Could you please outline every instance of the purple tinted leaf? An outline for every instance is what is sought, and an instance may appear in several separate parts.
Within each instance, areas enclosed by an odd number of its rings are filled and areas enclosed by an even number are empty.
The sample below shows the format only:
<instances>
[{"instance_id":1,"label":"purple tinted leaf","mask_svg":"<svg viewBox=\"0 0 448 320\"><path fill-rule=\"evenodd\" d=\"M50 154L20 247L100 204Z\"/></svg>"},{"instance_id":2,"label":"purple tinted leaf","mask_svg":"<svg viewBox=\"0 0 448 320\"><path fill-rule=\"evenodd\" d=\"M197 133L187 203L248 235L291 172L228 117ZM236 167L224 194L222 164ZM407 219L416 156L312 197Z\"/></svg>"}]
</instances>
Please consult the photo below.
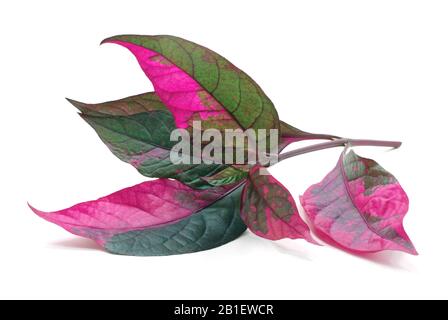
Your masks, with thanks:
<instances>
[{"instance_id":1,"label":"purple tinted leaf","mask_svg":"<svg viewBox=\"0 0 448 320\"><path fill-rule=\"evenodd\" d=\"M408 197L394 176L388 172L373 160L360 157L351 151L347 154L345 150L340 158L336 167L321 182L310 187L301 198L301 204L317 232L323 239L333 241L344 248L356 252L375 252L385 250L398 250L413 254L417 253L402 224L409 205Z\"/></svg>"}]
</instances>

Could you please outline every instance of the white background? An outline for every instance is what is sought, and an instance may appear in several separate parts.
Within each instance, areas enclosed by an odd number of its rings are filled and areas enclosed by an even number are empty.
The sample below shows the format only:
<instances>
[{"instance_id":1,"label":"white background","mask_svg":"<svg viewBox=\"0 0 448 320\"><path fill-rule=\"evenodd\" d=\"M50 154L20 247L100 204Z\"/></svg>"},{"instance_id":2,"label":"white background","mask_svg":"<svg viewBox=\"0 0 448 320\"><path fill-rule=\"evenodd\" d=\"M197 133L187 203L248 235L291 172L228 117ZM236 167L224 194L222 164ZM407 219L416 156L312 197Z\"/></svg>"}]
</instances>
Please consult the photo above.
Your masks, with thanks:
<instances>
[{"instance_id":1,"label":"white background","mask_svg":"<svg viewBox=\"0 0 448 320\"><path fill-rule=\"evenodd\" d=\"M108 1L2 1L0 5L1 58L0 63L1 107L0 298L209 298L213 299L230 298L448 298L447 201L447 152L446 133L448 93L448 2L442 1ZM359 154L373 157L398 178L410 197L411 207L404 224L421 255L416 257L396 252L357 257L328 246L318 247L299 240L266 241L247 232L236 241L214 250L188 255L164 257L127 257L108 254L89 241L76 237L34 215L26 205L27 200L41 210L55 210L102 196L145 180L133 168L114 157L64 97L90 102L101 102L153 90L131 54L121 47L110 45L98 46L102 38L123 33L176 35L202 44L222 54L253 77L275 103L281 118L307 131L332 133L355 138L394 139L405 142L401 149L389 153L381 148L363 148ZM341 150L328 150L288 160L273 168L272 173L288 187L296 198L311 184L320 181L333 167Z\"/></svg>"}]
</instances>

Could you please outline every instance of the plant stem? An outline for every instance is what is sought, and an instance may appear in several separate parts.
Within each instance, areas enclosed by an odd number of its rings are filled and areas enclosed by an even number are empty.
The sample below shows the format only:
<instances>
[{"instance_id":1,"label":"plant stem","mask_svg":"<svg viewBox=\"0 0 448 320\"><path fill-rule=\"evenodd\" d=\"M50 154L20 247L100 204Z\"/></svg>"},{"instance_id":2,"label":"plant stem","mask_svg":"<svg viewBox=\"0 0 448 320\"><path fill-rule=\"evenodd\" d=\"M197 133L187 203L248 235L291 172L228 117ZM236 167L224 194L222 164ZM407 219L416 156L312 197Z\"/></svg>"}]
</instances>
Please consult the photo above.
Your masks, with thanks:
<instances>
[{"instance_id":1,"label":"plant stem","mask_svg":"<svg viewBox=\"0 0 448 320\"><path fill-rule=\"evenodd\" d=\"M316 151L331 148L349 145L354 146L373 146L386 147L397 148L401 146L401 142L395 141L368 140L358 139L349 139L344 138L340 139L308 146L304 147L281 154L278 157L278 162L282 161L289 158L299 155Z\"/></svg>"},{"instance_id":2,"label":"plant stem","mask_svg":"<svg viewBox=\"0 0 448 320\"><path fill-rule=\"evenodd\" d=\"M303 140L314 140L312 139L319 140L334 140L341 139L341 137L327 134L317 134L309 133L311 134L305 133L307 134L302 134L298 139L298 141Z\"/></svg>"}]
</instances>

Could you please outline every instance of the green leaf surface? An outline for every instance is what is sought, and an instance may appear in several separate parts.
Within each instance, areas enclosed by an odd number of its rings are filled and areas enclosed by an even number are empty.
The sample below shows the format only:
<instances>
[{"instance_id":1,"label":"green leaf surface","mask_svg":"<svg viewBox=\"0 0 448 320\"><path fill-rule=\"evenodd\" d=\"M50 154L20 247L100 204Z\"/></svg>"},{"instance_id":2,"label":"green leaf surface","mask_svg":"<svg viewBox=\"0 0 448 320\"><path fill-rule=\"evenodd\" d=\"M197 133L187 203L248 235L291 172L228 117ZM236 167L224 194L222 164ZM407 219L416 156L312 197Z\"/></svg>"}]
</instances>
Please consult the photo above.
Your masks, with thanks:
<instances>
[{"instance_id":1,"label":"green leaf surface","mask_svg":"<svg viewBox=\"0 0 448 320\"><path fill-rule=\"evenodd\" d=\"M141 113L128 116L99 116L81 115L95 130L102 140L115 155L121 160L131 164L143 175L148 177L169 178L176 179L192 187L201 189L212 186L200 178L212 175L226 167L225 165L217 164L191 164L173 163L170 158L170 153L171 149L177 142L170 141L170 133L175 128L171 114L167 111L153 111L151 112Z\"/></svg>"},{"instance_id":2,"label":"green leaf surface","mask_svg":"<svg viewBox=\"0 0 448 320\"><path fill-rule=\"evenodd\" d=\"M249 167L243 167L229 166L222 170L211 176L204 177L203 179L213 186L220 186L229 184L241 181L247 178Z\"/></svg>"}]
</instances>

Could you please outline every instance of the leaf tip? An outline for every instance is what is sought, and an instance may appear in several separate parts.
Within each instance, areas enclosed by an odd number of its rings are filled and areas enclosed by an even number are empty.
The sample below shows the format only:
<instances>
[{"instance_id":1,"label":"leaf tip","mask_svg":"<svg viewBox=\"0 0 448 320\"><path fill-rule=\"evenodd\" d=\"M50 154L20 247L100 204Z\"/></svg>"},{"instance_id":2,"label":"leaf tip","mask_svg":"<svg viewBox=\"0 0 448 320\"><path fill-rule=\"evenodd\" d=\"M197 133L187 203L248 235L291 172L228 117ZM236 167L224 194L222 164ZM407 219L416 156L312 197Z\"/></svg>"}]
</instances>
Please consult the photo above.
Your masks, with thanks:
<instances>
[{"instance_id":1,"label":"leaf tip","mask_svg":"<svg viewBox=\"0 0 448 320\"><path fill-rule=\"evenodd\" d=\"M33 211L37 210L28 202L27 203L28 207Z\"/></svg>"},{"instance_id":2,"label":"leaf tip","mask_svg":"<svg viewBox=\"0 0 448 320\"><path fill-rule=\"evenodd\" d=\"M28 202L27 203L28 207L37 215L38 215L38 216L43 218L43 217L45 214L45 212L39 210L34 207Z\"/></svg>"},{"instance_id":3,"label":"leaf tip","mask_svg":"<svg viewBox=\"0 0 448 320\"><path fill-rule=\"evenodd\" d=\"M407 248L404 250L403 251L414 256L419 256L419 253L418 252L412 243L410 244L412 245L408 248Z\"/></svg>"},{"instance_id":4,"label":"leaf tip","mask_svg":"<svg viewBox=\"0 0 448 320\"><path fill-rule=\"evenodd\" d=\"M109 43L109 38L105 38L107 39L102 40L99 45L101 46L102 45L106 43Z\"/></svg>"},{"instance_id":5,"label":"leaf tip","mask_svg":"<svg viewBox=\"0 0 448 320\"><path fill-rule=\"evenodd\" d=\"M72 99L66 97L65 99L71 104L75 107L82 112L85 110L86 106L86 104Z\"/></svg>"},{"instance_id":6,"label":"leaf tip","mask_svg":"<svg viewBox=\"0 0 448 320\"><path fill-rule=\"evenodd\" d=\"M115 36L111 36L113 37L109 37L104 39L100 42L100 46L104 44L109 43L111 42L114 37L115 39Z\"/></svg>"},{"instance_id":7,"label":"leaf tip","mask_svg":"<svg viewBox=\"0 0 448 320\"><path fill-rule=\"evenodd\" d=\"M119 40L118 39L122 37L126 37L126 35L115 35L117 36L112 36L104 39L100 42L100 46L104 44L113 43L114 43Z\"/></svg>"}]
</instances>

